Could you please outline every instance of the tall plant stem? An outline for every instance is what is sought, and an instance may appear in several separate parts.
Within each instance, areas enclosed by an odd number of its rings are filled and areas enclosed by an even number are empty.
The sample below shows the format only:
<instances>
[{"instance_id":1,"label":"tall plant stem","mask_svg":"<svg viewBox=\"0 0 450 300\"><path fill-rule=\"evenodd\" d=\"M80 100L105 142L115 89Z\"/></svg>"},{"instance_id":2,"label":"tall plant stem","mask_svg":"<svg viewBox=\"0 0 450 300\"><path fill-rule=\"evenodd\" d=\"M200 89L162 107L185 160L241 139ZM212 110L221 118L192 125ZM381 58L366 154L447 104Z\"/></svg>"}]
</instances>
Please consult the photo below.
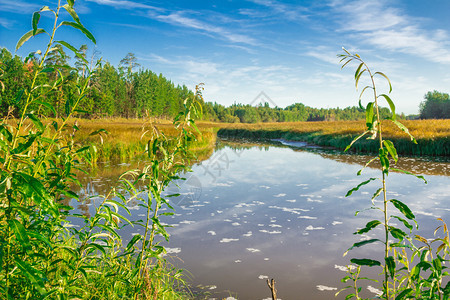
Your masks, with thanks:
<instances>
[{"instance_id":1,"label":"tall plant stem","mask_svg":"<svg viewBox=\"0 0 450 300\"><path fill-rule=\"evenodd\" d=\"M383 205L384 224L385 234L385 239L384 243L385 245L384 254L385 262L389 255L389 226L388 209L388 205L386 185L386 175L384 171L383 166L380 158L380 163L382 179ZM379 148L382 149L384 148L383 144L382 127L379 109L377 92L376 85L374 80L374 76L371 71L369 67L364 63L370 77L373 89L374 103L375 113L377 120L377 132L379 144ZM383 283L386 295L386 299L390 299L389 286L389 278L388 269L385 264L384 271L384 283ZM392 294L395 295L395 289Z\"/></svg>"}]
</instances>

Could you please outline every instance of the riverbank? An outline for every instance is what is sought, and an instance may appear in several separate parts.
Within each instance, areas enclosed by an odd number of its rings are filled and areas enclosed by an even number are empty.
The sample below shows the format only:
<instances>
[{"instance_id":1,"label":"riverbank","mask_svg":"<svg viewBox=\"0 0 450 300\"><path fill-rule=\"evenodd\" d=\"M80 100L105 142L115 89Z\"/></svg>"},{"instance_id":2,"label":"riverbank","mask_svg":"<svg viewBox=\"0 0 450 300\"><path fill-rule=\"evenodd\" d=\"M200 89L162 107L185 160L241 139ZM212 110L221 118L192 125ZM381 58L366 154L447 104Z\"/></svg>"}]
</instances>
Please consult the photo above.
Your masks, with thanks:
<instances>
[{"instance_id":1,"label":"riverbank","mask_svg":"<svg viewBox=\"0 0 450 300\"><path fill-rule=\"evenodd\" d=\"M282 123L238 124L228 124L228 126L221 126L217 133L218 137L229 138L261 139L265 140L270 139L282 139L290 141L302 141L321 146L332 147L343 151L347 145L349 145L354 138L364 131L365 124L364 121L334 121L332 122L304 122ZM412 143L408 135L397 128L395 124L391 123L387 123L384 127L384 138L393 141L399 154L405 155L424 156L450 156L450 120L411 120L407 121L402 121L416 139L418 144ZM379 147L377 141L363 138L352 146L351 151L358 153L377 153Z\"/></svg>"},{"instance_id":2,"label":"riverbank","mask_svg":"<svg viewBox=\"0 0 450 300\"><path fill-rule=\"evenodd\" d=\"M254 124L232 123L219 123L203 121L197 121L197 125L201 134L197 135L197 140L191 143L190 148L200 160L204 160L211 155L217 137L226 138L239 138L263 140L278 139L307 142L315 145L335 148L343 151L348 144L365 129L365 121L333 121L311 122L261 123ZM87 145L95 145L97 152L92 154L99 161L118 160L124 161L143 154L155 128L166 135L171 136L176 132L171 122L167 120L155 119L148 120L136 119L116 119L91 120L81 119L76 120L80 129L77 135L77 141ZM400 130L392 123L387 123L384 127L384 138L392 140L397 148L397 152L402 155L425 156L450 156L450 120L404 120L403 123L417 140L417 144L412 143L408 135ZM351 152L360 153L377 153L379 144L375 141L363 138L352 146ZM89 135L102 129L106 131L95 135Z\"/></svg>"},{"instance_id":3,"label":"riverbank","mask_svg":"<svg viewBox=\"0 0 450 300\"><path fill-rule=\"evenodd\" d=\"M72 120L74 124L76 122L79 129L76 136L77 142L87 145L93 145L95 150L91 150L92 159L96 161L126 161L144 155L149 141L155 133L162 133L168 137L176 136L177 132L171 121L159 119L153 119L148 120L138 119L128 119L116 118L114 119L97 119L93 120L81 119ZM198 126L200 133L196 134L196 139L190 142L189 149L194 153L198 160L203 160L211 155L216 141L216 127L206 122ZM97 134L92 135L95 131Z\"/></svg>"}]
</instances>

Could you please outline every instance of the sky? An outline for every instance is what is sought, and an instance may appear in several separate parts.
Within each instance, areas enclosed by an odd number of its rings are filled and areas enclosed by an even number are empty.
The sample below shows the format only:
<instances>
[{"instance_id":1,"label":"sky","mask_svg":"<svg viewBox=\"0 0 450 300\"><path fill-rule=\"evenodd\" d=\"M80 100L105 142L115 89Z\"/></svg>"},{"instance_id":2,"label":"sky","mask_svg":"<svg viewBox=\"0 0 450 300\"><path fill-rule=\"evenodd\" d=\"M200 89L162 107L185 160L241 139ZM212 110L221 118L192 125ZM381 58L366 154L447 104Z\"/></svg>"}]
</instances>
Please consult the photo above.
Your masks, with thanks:
<instances>
[{"instance_id":1,"label":"sky","mask_svg":"<svg viewBox=\"0 0 450 300\"><path fill-rule=\"evenodd\" d=\"M206 101L217 102L227 106L234 103L251 104L267 100L272 106L285 107L296 102L319 108L341 108L357 105L361 89L367 82L365 78L360 84L359 91L355 90L354 75L357 65L349 64L342 71L337 54L343 53L342 46L353 53L357 53L366 61L373 72L380 71L389 76L393 89L390 97L396 104L398 113L416 114L426 92L435 90L448 93L450 85L450 1L446 0L297 0L217 0L201 1L171 0L77 0L74 7L84 25L97 38L96 46L73 28L61 29L56 36L77 47L86 43L91 52L97 50L102 58L116 66L130 52L134 53L141 67L162 75L176 83L194 89L196 84L204 83L204 97ZM31 14L45 5L55 9L57 1L0 0L0 46L13 52L18 39L31 28ZM29 52L44 48L47 40L43 34L28 41L16 54L25 57ZM39 26L50 32L53 23L52 14L43 12ZM376 82L379 93L389 93L388 86L381 77ZM363 99L363 104L372 101L368 93ZM64 12L60 17L70 21L70 16Z\"/></svg>"}]
</instances>

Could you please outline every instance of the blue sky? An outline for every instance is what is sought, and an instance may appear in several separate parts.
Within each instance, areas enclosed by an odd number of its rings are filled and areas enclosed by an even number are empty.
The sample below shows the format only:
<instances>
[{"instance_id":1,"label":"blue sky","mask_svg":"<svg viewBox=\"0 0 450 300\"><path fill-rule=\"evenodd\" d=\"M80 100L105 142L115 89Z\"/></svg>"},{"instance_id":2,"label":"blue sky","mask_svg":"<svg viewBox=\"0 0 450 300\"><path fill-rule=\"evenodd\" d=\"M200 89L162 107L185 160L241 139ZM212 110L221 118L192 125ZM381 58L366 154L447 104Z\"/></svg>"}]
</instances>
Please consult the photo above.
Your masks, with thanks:
<instances>
[{"instance_id":1,"label":"blue sky","mask_svg":"<svg viewBox=\"0 0 450 300\"><path fill-rule=\"evenodd\" d=\"M101 56L116 66L128 52L134 52L141 66L162 74L177 84L185 84L192 89L200 82L205 83L204 99L227 105L237 102L245 104L251 103L263 90L277 106L284 107L295 102L301 102L312 107L343 107L356 105L359 94L354 87L353 75L356 65L341 70L337 56L343 47L362 56L375 71L381 71L389 76L393 85L392 99L397 103L397 111L408 114L416 113L425 93L432 90L449 92L450 82L450 0L396 0L384 1L358 0L354 1L334 0L299 1L277 0L221 0L199 1L165 0L76 0L75 7L83 24L95 35ZM12 51L21 35L31 29L31 13L45 5L54 7L57 1L0 0L0 45ZM92 51L94 45L73 30L63 30L58 38L64 39L76 46L86 43ZM39 36L19 50L18 54L24 56L31 51L44 48L44 36ZM42 14L41 26L48 29L52 22L49 14ZM385 84L380 80L379 89L387 93Z\"/></svg>"}]
</instances>

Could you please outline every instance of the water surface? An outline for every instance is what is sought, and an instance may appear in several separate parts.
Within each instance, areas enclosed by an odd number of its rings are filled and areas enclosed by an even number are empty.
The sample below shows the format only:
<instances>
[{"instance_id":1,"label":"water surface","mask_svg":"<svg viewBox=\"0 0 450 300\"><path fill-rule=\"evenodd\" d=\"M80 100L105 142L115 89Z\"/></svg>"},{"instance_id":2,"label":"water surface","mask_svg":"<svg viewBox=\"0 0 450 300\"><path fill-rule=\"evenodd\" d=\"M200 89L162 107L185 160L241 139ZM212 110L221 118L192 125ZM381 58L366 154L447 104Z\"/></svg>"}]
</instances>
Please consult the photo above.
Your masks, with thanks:
<instances>
[{"instance_id":1,"label":"water surface","mask_svg":"<svg viewBox=\"0 0 450 300\"><path fill-rule=\"evenodd\" d=\"M350 258L366 256L374 259L382 255L382 244L352 251L346 258L341 256L354 242L376 236L380 230L361 237L351 234L371 219L381 217L373 209L354 216L356 212L371 206L370 196L379 188L379 182L374 182L345 198L346 192L368 178L379 176L379 171L367 167L361 176L355 176L367 160L368 156L344 155L318 149L293 148L280 145L260 145L220 141L216 150L210 158L195 166L185 182L180 182L182 196L173 200L176 214L163 220L174 227L168 230L171 236L168 248L170 255L178 257L172 261L190 272L193 286L201 285L208 299L230 297L238 299L268 299L271 295L266 283L267 278L275 278L279 299L332 299L336 291L344 286L339 280L346 274L340 269L348 263ZM397 173L390 173L388 180L389 197L406 202L416 215L420 226L420 234L431 238L435 228L440 225L436 218L450 219L449 199L450 193L449 163L401 157L400 166L408 170L427 174L428 185L413 176ZM88 193L99 192L108 179L107 176L92 180ZM373 295L373 288L364 287L367 296ZM124 232L124 239L130 238L133 232ZM142 213L136 207L132 207L137 216Z\"/></svg>"}]
</instances>

